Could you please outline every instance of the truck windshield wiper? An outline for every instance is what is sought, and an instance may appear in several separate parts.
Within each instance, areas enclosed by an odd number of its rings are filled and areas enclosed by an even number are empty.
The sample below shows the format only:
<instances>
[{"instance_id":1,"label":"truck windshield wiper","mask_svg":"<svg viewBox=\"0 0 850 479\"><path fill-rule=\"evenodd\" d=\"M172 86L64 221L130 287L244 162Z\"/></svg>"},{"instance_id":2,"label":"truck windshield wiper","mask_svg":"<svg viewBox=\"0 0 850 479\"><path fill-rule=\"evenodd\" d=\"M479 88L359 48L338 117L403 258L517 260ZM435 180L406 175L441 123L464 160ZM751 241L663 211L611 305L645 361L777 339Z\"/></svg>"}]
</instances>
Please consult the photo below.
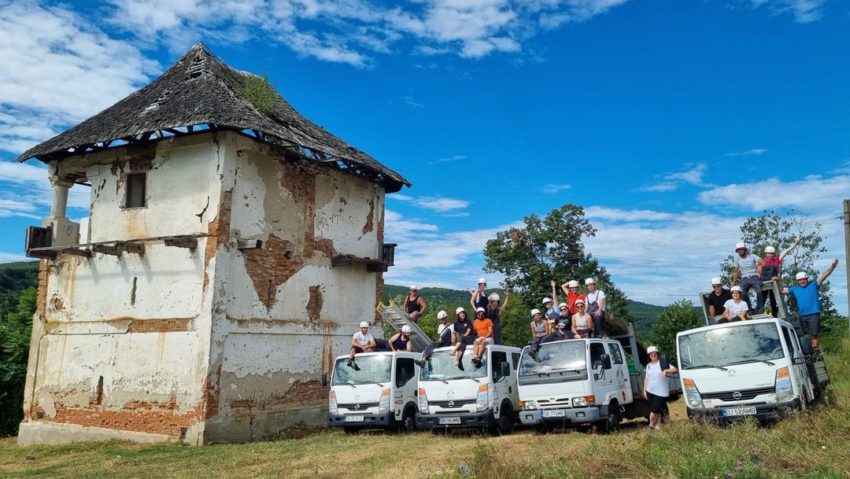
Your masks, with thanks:
<instances>
[{"instance_id":1,"label":"truck windshield wiper","mask_svg":"<svg viewBox=\"0 0 850 479\"><path fill-rule=\"evenodd\" d=\"M767 360L759 359L746 359L744 360L737 361L730 363L726 364L729 365L735 365L751 363L756 362L760 362L773 366L776 364L772 362Z\"/></svg>"},{"instance_id":2,"label":"truck windshield wiper","mask_svg":"<svg viewBox=\"0 0 850 479\"><path fill-rule=\"evenodd\" d=\"M723 371L727 371L729 369L725 367L717 365L709 364L703 364L701 365L693 366L686 368L689 369L696 369L711 368L715 368L719 369Z\"/></svg>"}]
</instances>

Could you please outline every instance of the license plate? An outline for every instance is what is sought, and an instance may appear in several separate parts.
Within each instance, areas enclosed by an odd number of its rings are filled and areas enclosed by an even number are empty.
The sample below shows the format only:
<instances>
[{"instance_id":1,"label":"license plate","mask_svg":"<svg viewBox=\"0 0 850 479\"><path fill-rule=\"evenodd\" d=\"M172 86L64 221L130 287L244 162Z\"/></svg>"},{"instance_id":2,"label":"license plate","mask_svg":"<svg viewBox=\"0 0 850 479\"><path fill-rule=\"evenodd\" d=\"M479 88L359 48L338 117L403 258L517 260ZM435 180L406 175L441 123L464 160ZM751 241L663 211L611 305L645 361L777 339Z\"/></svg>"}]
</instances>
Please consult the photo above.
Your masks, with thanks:
<instances>
[{"instance_id":1,"label":"license plate","mask_svg":"<svg viewBox=\"0 0 850 479\"><path fill-rule=\"evenodd\" d=\"M445 425L460 424L461 424L461 418L459 417L443 417L439 418L439 424Z\"/></svg>"},{"instance_id":2,"label":"license plate","mask_svg":"<svg viewBox=\"0 0 850 479\"><path fill-rule=\"evenodd\" d=\"M566 411L559 409L555 409L557 410L543 410L542 413L542 417L545 418L554 418L565 417L566 415Z\"/></svg>"},{"instance_id":3,"label":"license plate","mask_svg":"<svg viewBox=\"0 0 850 479\"><path fill-rule=\"evenodd\" d=\"M756 407L743 407L741 408L727 408L723 409L721 415L727 417L731 416L756 415Z\"/></svg>"},{"instance_id":4,"label":"license plate","mask_svg":"<svg viewBox=\"0 0 850 479\"><path fill-rule=\"evenodd\" d=\"M364 416L346 416L344 421L347 422L364 422Z\"/></svg>"}]
</instances>

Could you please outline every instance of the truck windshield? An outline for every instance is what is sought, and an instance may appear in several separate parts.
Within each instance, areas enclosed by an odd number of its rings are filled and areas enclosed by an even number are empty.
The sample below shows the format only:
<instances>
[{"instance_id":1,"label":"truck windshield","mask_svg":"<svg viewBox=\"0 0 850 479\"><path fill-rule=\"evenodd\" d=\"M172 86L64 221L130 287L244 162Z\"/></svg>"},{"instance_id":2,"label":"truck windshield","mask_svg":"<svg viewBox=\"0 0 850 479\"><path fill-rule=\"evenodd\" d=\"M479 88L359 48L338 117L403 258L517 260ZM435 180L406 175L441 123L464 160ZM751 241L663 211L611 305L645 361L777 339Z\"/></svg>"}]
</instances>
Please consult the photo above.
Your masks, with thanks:
<instances>
[{"instance_id":1,"label":"truck windshield","mask_svg":"<svg viewBox=\"0 0 850 479\"><path fill-rule=\"evenodd\" d=\"M782 358L784 354L777 327L774 323L752 324L743 324L696 332L679 337L679 357L681 369L721 368L727 366L752 362L762 362Z\"/></svg>"},{"instance_id":2,"label":"truck windshield","mask_svg":"<svg viewBox=\"0 0 850 479\"><path fill-rule=\"evenodd\" d=\"M586 343L582 341L565 341L566 342L543 343L538 354L539 362L530 356L530 348L525 348L522 354L518 376L519 385L539 384L587 379L586 350Z\"/></svg>"},{"instance_id":3,"label":"truck windshield","mask_svg":"<svg viewBox=\"0 0 850 479\"><path fill-rule=\"evenodd\" d=\"M346 365L347 358L337 359L334 368L332 385L354 385L369 384L389 382L391 379L392 357L390 354L378 354L380 355L360 356L356 356L356 364L360 371Z\"/></svg>"},{"instance_id":4,"label":"truck windshield","mask_svg":"<svg viewBox=\"0 0 850 479\"><path fill-rule=\"evenodd\" d=\"M462 364L463 368L462 370L455 365L455 355L452 350L436 351L431 358L430 368L426 366L420 369L421 373L420 379L424 381L445 381L459 379L473 379L482 378L487 376L487 357L486 353L482 359L481 368L477 367L470 361L473 356L471 349L468 349L463 356Z\"/></svg>"}]
</instances>

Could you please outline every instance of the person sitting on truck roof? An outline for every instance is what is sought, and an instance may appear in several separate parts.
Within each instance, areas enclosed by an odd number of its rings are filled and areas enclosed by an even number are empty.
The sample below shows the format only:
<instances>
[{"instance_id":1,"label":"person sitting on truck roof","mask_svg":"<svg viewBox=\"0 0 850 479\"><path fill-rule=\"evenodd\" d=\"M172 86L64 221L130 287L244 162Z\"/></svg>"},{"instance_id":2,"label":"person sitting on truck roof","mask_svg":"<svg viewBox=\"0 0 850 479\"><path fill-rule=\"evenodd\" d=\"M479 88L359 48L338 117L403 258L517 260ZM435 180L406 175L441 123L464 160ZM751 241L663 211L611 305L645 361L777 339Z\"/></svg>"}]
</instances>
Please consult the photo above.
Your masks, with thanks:
<instances>
[{"instance_id":1,"label":"person sitting on truck roof","mask_svg":"<svg viewBox=\"0 0 850 479\"><path fill-rule=\"evenodd\" d=\"M751 310L749 294L750 289L754 289L758 299L762 294L761 288L760 271L761 258L753 254L750 254L747 246L743 241L736 244L735 252L738 254L733 257L734 268L731 282L733 286L740 277L740 285L742 297Z\"/></svg>"},{"instance_id":2,"label":"person sitting on truck roof","mask_svg":"<svg viewBox=\"0 0 850 479\"><path fill-rule=\"evenodd\" d=\"M765 256L760 266L760 281L765 282L779 280L781 277L781 265L784 258L797 246L801 243L803 237L800 237L790 246L784 250L777 256L774 246L767 246L764 251ZM765 292L759 297L756 309L756 313L763 313L765 304L769 298L771 309L771 315L778 318L777 300L772 289Z\"/></svg>"},{"instance_id":3,"label":"person sitting on truck roof","mask_svg":"<svg viewBox=\"0 0 850 479\"><path fill-rule=\"evenodd\" d=\"M462 364L462 358L467 346L472 345L475 338L472 324L469 320L466 311L461 307L456 308L456 320L453 324L453 329L456 359L455 363L458 368L463 369Z\"/></svg>"},{"instance_id":4,"label":"person sitting on truck roof","mask_svg":"<svg viewBox=\"0 0 850 479\"><path fill-rule=\"evenodd\" d=\"M555 332L562 329L571 330L572 318L569 312L569 306L565 303L560 303L558 306L559 314L557 318L553 320L547 321L549 323L551 331Z\"/></svg>"},{"instance_id":5,"label":"person sitting on truck roof","mask_svg":"<svg viewBox=\"0 0 850 479\"><path fill-rule=\"evenodd\" d=\"M783 288L783 294L792 294L796 300L798 308L800 322L803 330L811 335L811 341L813 349L819 349L819 340L818 335L819 331L821 306L818 294L819 288L828 277L834 270L838 264L839 260L835 259L829 268L820 275L814 282L810 282L806 272L798 272L795 277L798 285L788 288Z\"/></svg>"},{"instance_id":6,"label":"person sitting on truck roof","mask_svg":"<svg viewBox=\"0 0 850 479\"><path fill-rule=\"evenodd\" d=\"M712 292L708 294L706 300L708 308L709 319L718 322L725 319L724 313L725 311L725 303L732 298L731 292L727 289L723 287L720 277L716 277L711 279L712 288Z\"/></svg>"},{"instance_id":7,"label":"person sitting on truck roof","mask_svg":"<svg viewBox=\"0 0 850 479\"><path fill-rule=\"evenodd\" d=\"M474 341L474 355L471 360L478 368L482 364L481 359L486 351L487 345L493 343L493 324L491 320L485 316L486 312L484 308L477 308L476 313L476 318L473 322L473 327L475 330L477 338Z\"/></svg>"},{"instance_id":8,"label":"person sitting on truck roof","mask_svg":"<svg viewBox=\"0 0 850 479\"><path fill-rule=\"evenodd\" d=\"M404 325L400 332L391 337L389 341L389 344L392 351L401 351L412 352L412 347L413 345L410 339L412 332L411 326Z\"/></svg>"},{"instance_id":9,"label":"person sitting on truck roof","mask_svg":"<svg viewBox=\"0 0 850 479\"><path fill-rule=\"evenodd\" d=\"M423 352L420 360L414 361L421 367L425 367L427 363L430 369L430 360L434 350L438 348L450 346L453 344L453 325L448 323L448 315L446 311L442 310L437 313L437 318L440 322L437 328L438 341L428 345Z\"/></svg>"},{"instance_id":10,"label":"person sitting on truck roof","mask_svg":"<svg viewBox=\"0 0 850 479\"><path fill-rule=\"evenodd\" d=\"M578 312L575 306L576 301L580 299L582 300L586 300L586 296L579 291L579 282L575 280L571 280L561 285L561 287L567 297L567 303L569 307L571 316Z\"/></svg>"},{"instance_id":11,"label":"person sitting on truck roof","mask_svg":"<svg viewBox=\"0 0 850 479\"><path fill-rule=\"evenodd\" d=\"M605 308L606 302L606 296L604 292L597 289L594 278L586 278L585 285L588 291L586 295L587 307L587 312L593 317L594 337L601 337L602 333L602 323L606 316Z\"/></svg>"},{"instance_id":12,"label":"person sitting on truck roof","mask_svg":"<svg viewBox=\"0 0 850 479\"><path fill-rule=\"evenodd\" d=\"M748 319L747 318L747 313L750 309L748 304L742 299L742 289L738 286L733 286L731 289L732 298L724 303L724 320L718 321L722 323Z\"/></svg>"},{"instance_id":13,"label":"person sitting on truck roof","mask_svg":"<svg viewBox=\"0 0 850 479\"><path fill-rule=\"evenodd\" d=\"M480 307L485 308L487 307L488 299L486 291L486 281L483 277L478 279L478 285L476 290L468 289L468 290L471 295L470 303L473 311Z\"/></svg>"},{"instance_id":14,"label":"person sitting on truck roof","mask_svg":"<svg viewBox=\"0 0 850 479\"><path fill-rule=\"evenodd\" d=\"M530 327L532 338L530 356L537 361L537 355L543 338L547 336L551 333L551 327L549 323L543 320L543 316L540 310L535 308L530 311L532 319Z\"/></svg>"},{"instance_id":15,"label":"person sitting on truck roof","mask_svg":"<svg viewBox=\"0 0 850 479\"><path fill-rule=\"evenodd\" d=\"M657 346L651 346L646 349L650 359L650 363L646 365L643 393L644 397L649 403L650 415L650 421L649 428L655 430L660 429L662 414L666 407L666 403L669 397L669 384L667 379L668 375L678 372L677 368L670 365L666 358L660 356Z\"/></svg>"},{"instance_id":16,"label":"person sitting on truck roof","mask_svg":"<svg viewBox=\"0 0 850 479\"><path fill-rule=\"evenodd\" d=\"M410 285L409 292L405 299L405 309L409 319L415 323L418 323L419 318L424 314L427 309L427 304L422 296L418 294L418 287L415 285Z\"/></svg>"},{"instance_id":17,"label":"person sitting on truck roof","mask_svg":"<svg viewBox=\"0 0 850 479\"><path fill-rule=\"evenodd\" d=\"M369 323L364 321L360 323L360 330L353 335L351 343L352 345L350 352L349 360L347 362L347 366L352 367L356 370L360 368L356 365L355 358L356 353L362 353L374 351L376 347L376 341L369 331Z\"/></svg>"},{"instance_id":18,"label":"person sitting on truck roof","mask_svg":"<svg viewBox=\"0 0 850 479\"><path fill-rule=\"evenodd\" d=\"M505 299L502 303L500 297L496 292L492 293L488 296L487 315L493 323L494 333L494 344L502 344L501 337L501 326L500 317L502 312L507 305L509 299L509 295L508 291L505 291Z\"/></svg>"},{"instance_id":19,"label":"person sitting on truck roof","mask_svg":"<svg viewBox=\"0 0 850 479\"><path fill-rule=\"evenodd\" d=\"M544 297L542 300L542 304L544 308L543 313L544 318L548 321L553 321L557 318L559 314L558 309L554 305L554 303L552 299L548 297Z\"/></svg>"},{"instance_id":20,"label":"person sitting on truck roof","mask_svg":"<svg viewBox=\"0 0 850 479\"><path fill-rule=\"evenodd\" d=\"M584 299L577 299L575 303L575 307L577 311L572 318L572 331L577 337L584 338L588 338L592 336L593 330L593 317L585 311L586 307Z\"/></svg>"}]
</instances>

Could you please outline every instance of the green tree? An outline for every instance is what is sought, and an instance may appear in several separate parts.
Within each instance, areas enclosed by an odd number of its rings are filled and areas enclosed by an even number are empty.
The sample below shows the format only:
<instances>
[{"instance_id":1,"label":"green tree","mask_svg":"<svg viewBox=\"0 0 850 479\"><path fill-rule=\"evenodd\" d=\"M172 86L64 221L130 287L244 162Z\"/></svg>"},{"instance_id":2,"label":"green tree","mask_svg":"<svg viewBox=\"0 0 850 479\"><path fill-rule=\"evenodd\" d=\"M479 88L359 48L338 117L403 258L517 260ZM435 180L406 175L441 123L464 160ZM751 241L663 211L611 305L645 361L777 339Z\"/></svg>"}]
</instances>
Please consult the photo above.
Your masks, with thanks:
<instances>
[{"instance_id":1,"label":"green tree","mask_svg":"<svg viewBox=\"0 0 850 479\"><path fill-rule=\"evenodd\" d=\"M22 415L23 396L33 316L36 308L37 292L36 288L29 288L20 293L16 309L5 314L0 320L0 434L16 434Z\"/></svg>"},{"instance_id":2,"label":"green tree","mask_svg":"<svg viewBox=\"0 0 850 479\"><path fill-rule=\"evenodd\" d=\"M652 341L668 359L671 364L676 364L677 360L676 347L676 333L697 327L701 325L702 319L691 301L686 299L682 299L670 305L661 312L652 334Z\"/></svg>"},{"instance_id":3,"label":"green tree","mask_svg":"<svg viewBox=\"0 0 850 479\"><path fill-rule=\"evenodd\" d=\"M781 271L782 275L780 283L787 286L795 284L794 275L800 271L806 271L813 278L820 274L814 267L814 262L827 250L823 245L822 226L819 222L813 221L792 209L787 210L766 210L761 216L748 218L741 227L741 240L748 245L751 253L763 258L766 246L773 246L776 250L777 255L800 239L800 244L792 250L784 259ZM828 282L820 287L820 298L825 315L833 315L837 314L831 299ZM731 254L721 262L722 281L729 285L734 267L733 260L735 255Z\"/></svg>"},{"instance_id":4,"label":"green tree","mask_svg":"<svg viewBox=\"0 0 850 479\"><path fill-rule=\"evenodd\" d=\"M555 280L559 285L569 279L582 280L589 277L596 278L597 287L605 292L607 299L606 310L624 323L629 320L626 295L614 285L606 269L599 265L598 261L585 251L582 239L596 235L596 230L584 216L583 207L568 204L550 212L544 217L530 215L524 218L524 226L498 232L495 238L488 241L484 250L486 271L503 273L506 288L517 293L517 300L526 306L525 317L528 318L528 310L539 306L543 296L551 296L550 280Z\"/></svg>"}]
</instances>

